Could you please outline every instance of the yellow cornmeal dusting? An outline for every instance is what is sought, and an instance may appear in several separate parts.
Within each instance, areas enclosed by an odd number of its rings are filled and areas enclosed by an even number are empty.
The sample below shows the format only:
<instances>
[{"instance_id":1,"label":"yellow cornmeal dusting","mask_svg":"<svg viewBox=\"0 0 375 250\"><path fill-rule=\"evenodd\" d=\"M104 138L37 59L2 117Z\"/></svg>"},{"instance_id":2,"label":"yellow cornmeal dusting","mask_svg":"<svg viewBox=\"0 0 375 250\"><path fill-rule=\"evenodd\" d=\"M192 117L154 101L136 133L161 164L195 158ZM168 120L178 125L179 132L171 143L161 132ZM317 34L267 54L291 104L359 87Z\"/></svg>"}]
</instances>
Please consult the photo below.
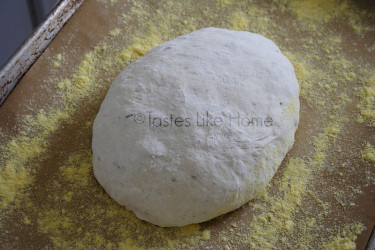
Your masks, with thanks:
<instances>
[{"instance_id":1,"label":"yellow cornmeal dusting","mask_svg":"<svg viewBox=\"0 0 375 250\"><path fill-rule=\"evenodd\" d=\"M362 123L363 122L368 122L372 125L375 126L375 70L371 70L373 71L365 72L365 77L362 78L364 79L360 79L364 86L360 88L358 88L358 94L361 98L361 100L357 107L360 111L360 114L358 118L358 121Z\"/></svg>"},{"instance_id":2,"label":"yellow cornmeal dusting","mask_svg":"<svg viewBox=\"0 0 375 250\"><path fill-rule=\"evenodd\" d=\"M38 157L45 152L48 145L48 137L57 130L62 122L67 122L75 111L76 103L91 94L93 90L97 91L103 87L92 84L99 71L94 67L100 58L97 52L103 47L96 47L93 51L86 54L71 79L65 79L57 84L59 98L60 100L59 106L51 108L48 112L44 110L39 110L35 116L36 117L26 116L24 120L25 125L18 135L8 142L4 149L4 158L3 169L0 175L0 207L4 208L15 199L15 196L18 189L23 188L32 182L32 176L30 176L30 171L37 168L37 163L30 162L34 159Z\"/></svg>"},{"instance_id":3,"label":"yellow cornmeal dusting","mask_svg":"<svg viewBox=\"0 0 375 250\"><path fill-rule=\"evenodd\" d=\"M265 201L261 206L257 206L256 210L260 210L261 212L253 217L253 222L250 226L251 232L248 236L247 241L251 248L257 247L276 248L278 242L283 234L293 231L294 225L292 218L295 208L301 205L302 195L305 191L307 182L310 171L306 165L302 160L291 158L288 163L282 179L278 183L278 188L283 191L283 197L271 196L267 193L261 198Z\"/></svg>"},{"instance_id":4,"label":"yellow cornmeal dusting","mask_svg":"<svg viewBox=\"0 0 375 250\"><path fill-rule=\"evenodd\" d=\"M37 218L37 222L40 230L50 236L55 247L62 248L86 249L91 247L93 243L96 248L109 248L115 244L108 239L115 237L122 240L118 243L118 247L127 249L148 248L146 241L151 241L154 246L163 247L176 247L177 242L179 247L187 246L201 239L208 240L210 237L210 230L205 230L199 234L199 225L195 224L175 229L164 229L148 223L141 223L132 212L126 210L111 199L98 185L92 173L92 165L91 152L88 150L75 153L61 166L58 175L62 177L50 182L54 191L53 197L54 202L42 208L36 209L31 207L30 217ZM104 227L102 225L110 225L99 235L95 229ZM82 225L91 229L88 231L82 230ZM89 198L91 205L84 202ZM179 239L178 243L175 239Z\"/></svg>"},{"instance_id":5,"label":"yellow cornmeal dusting","mask_svg":"<svg viewBox=\"0 0 375 250\"><path fill-rule=\"evenodd\" d=\"M232 3L233 5L233 0L216 0L220 5L222 7L227 7L231 5Z\"/></svg>"},{"instance_id":6,"label":"yellow cornmeal dusting","mask_svg":"<svg viewBox=\"0 0 375 250\"><path fill-rule=\"evenodd\" d=\"M119 34L120 36L121 30L117 28L113 30L108 33L113 37L117 37Z\"/></svg>"},{"instance_id":7,"label":"yellow cornmeal dusting","mask_svg":"<svg viewBox=\"0 0 375 250\"><path fill-rule=\"evenodd\" d=\"M362 152L362 157L363 159L371 162L375 162L375 149L371 144L367 142L363 151Z\"/></svg>"},{"instance_id":8,"label":"yellow cornmeal dusting","mask_svg":"<svg viewBox=\"0 0 375 250\"><path fill-rule=\"evenodd\" d=\"M232 28L233 30L237 30L241 31L246 30L248 29L249 21L248 17L244 12L240 11L236 12L232 15L232 21L231 19L232 24Z\"/></svg>"},{"instance_id":9,"label":"yellow cornmeal dusting","mask_svg":"<svg viewBox=\"0 0 375 250\"><path fill-rule=\"evenodd\" d=\"M205 240L209 240L210 238L210 230L207 230L207 229L203 231L202 234L202 238Z\"/></svg>"},{"instance_id":10,"label":"yellow cornmeal dusting","mask_svg":"<svg viewBox=\"0 0 375 250\"><path fill-rule=\"evenodd\" d=\"M102 248L137 249L194 249L198 248L233 249L248 247L257 249L274 248L305 249L317 248L330 249L354 249L357 236L365 229L360 218L351 216L346 210L356 206L355 200L362 187L374 185L375 170L369 163L374 162L373 138L366 138L366 144L361 143L348 151L342 152L339 142L349 136L345 134L348 128L357 126L356 121L370 127L374 125L374 91L375 82L373 64L346 55L342 45L347 42L340 32L330 30L329 25L337 21L345 22L360 39L374 29L365 25L363 20L374 15L353 6L350 1L296 0L275 0L266 5L259 1L244 1L219 0L210 2L201 2L199 6L192 6L186 1L162 1L152 6L146 1L128 1L124 13L119 16L117 26L109 32L105 38L90 51L84 54L72 75L53 81L56 89L55 103L31 116L26 116L21 131L1 148L0 200L2 232L0 239L8 249L18 245L18 240L11 236L13 227L31 228L35 238L42 239L48 248L75 249ZM152 48L161 43L178 36L206 26L213 26L260 33L273 40L293 63L300 86L302 106L301 118L311 117L310 123L298 129L312 131L310 139L301 143L297 137L295 147L301 147L305 152L299 156L288 157L263 195L232 214L239 215L242 219L236 223L231 220L231 213L213 220L219 227L206 223L179 228L161 228L139 220L133 214L117 204L104 192L93 176L91 158L91 144L82 145L81 150L68 154L62 161L54 162L53 171L42 188L36 184L41 173L40 159L48 159L47 151L53 146L51 137L66 125L75 125L74 115L85 105L97 108L99 96L105 93L114 77L127 65L144 55ZM51 67L61 68L69 63L68 51L52 57ZM320 175L333 172L338 180L332 181L329 188ZM352 175L364 172L359 184L347 188ZM83 132L91 129L94 114L89 120L79 125L79 130ZM100 0L106 8L116 8L117 1ZM359 157L365 162L364 166L352 162L350 157ZM356 117L347 116L347 108L354 108ZM130 22L137 26L138 31L131 32ZM367 51L373 54L373 45L369 45ZM337 217L341 221L332 223L331 219ZM335 157L341 153L347 157ZM353 84L357 85L353 92Z\"/></svg>"},{"instance_id":11,"label":"yellow cornmeal dusting","mask_svg":"<svg viewBox=\"0 0 375 250\"><path fill-rule=\"evenodd\" d=\"M297 16L299 21L308 22L309 26L317 30L317 24L327 23L337 17L341 16L349 7L347 1L335 0L328 0L330 1L322 0L313 0L297 1L295 0L290 3L292 9Z\"/></svg>"},{"instance_id":12,"label":"yellow cornmeal dusting","mask_svg":"<svg viewBox=\"0 0 375 250\"><path fill-rule=\"evenodd\" d=\"M362 38L366 32L373 30L373 27L368 27L363 24L363 20L365 20L372 17L370 13L356 8L352 8L350 1L332 0L293 0L289 1L281 0L287 4L289 2L291 9L297 17L298 21L303 23L307 27L312 30L317 31L320 29L322 24L327 24L338 19L344 19L348 20L347 24Z\"/></svg>"},{"instance_id":13,"label":"yellow cornmeal dusting","mask_svg":"<svg viewBox=\"0 0 375 250\"><path fill-rule=\"evenodd\" d=\"M47 113L43 110L39 110L38 114L34 117L26 116L24 120L27 125L20 131L18 135L11 139L4 148L4 158L6 159L2 164L2 170L0 176L0 208L6 208L8 204L14 201L18 190L32 183L33 179L29 172L34 168L37 168L38 164L32 160L44 153L49 144L47 139L50 134L57 130L60 123L70 118L68 113L57 110L53 110ZM27 169L26 166L30 166Z\"/></svg>"},{"instance_id":14,"label":"yellow cornmeal dusting","mask_svg":"<svg viewBox=\"0 0 375 250\"><path fill-rule=\"evenodd\" d=\"M333 237L331 241L323 245L322 249L333 250L338 250L336 249L345 250L351 250L356 248L356 246L354 242L357 236L358 235L364 230L363 226L360 224L355 224L353 225L348 225L341 231L339 235Z\"/></svg>"},{"instance_id":15,"label":"yellow cornmeal dusting","mask_svg":"<svg viewBox=\"0 0 375 250\"><path fill-rule=\"evenodd\" d=\"M58 54L55 56L55 60L52 61L53 66L56 67L61 67L61 64L63 60L64 59L62 54Z\"/></svg>"}]
</instances>

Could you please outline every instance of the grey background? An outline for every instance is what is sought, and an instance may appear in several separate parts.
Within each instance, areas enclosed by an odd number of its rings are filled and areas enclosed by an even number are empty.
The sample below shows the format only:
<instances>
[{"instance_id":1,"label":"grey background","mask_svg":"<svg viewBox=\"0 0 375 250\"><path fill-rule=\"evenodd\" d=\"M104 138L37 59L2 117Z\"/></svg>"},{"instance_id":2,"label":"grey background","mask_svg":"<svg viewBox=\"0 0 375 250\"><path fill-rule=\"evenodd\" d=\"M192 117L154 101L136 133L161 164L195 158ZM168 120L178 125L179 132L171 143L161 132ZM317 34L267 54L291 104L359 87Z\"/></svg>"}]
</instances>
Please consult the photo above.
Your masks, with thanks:
<instances>
[{"instance_id":1,"label":"grey background","mask_svg":"<svg viewBox=\"0 0 375 250\"><path fill-rule=\"evenodd\" d=\"M7 61L19 47L47 16L57 3L60 0L0 0L0 68L2 68Z\"/></svg>"}]
</instances>

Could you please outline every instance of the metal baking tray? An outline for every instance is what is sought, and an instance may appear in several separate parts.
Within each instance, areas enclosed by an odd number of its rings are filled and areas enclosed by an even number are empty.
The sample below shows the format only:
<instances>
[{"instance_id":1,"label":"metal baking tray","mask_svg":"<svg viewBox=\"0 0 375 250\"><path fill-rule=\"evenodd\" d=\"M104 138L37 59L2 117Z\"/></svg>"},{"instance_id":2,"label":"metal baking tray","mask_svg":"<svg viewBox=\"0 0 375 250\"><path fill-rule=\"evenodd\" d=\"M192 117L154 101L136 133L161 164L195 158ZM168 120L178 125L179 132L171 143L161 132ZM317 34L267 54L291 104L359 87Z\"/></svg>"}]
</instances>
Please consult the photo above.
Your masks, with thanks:
<instances>
[{"instance_id":1,"label":"metal baking tray","mask_svg":"<svg viewBox=\"0 0 375 250\"><path fill-rule=\"evenodd\" d=\"M85 0L61 0L52 11L41 25L37 29L21 46L8 61L0 71L0 107L21 78L38 58L58 33L63 26L76 11Z\"/></svg>"}]
</instances>

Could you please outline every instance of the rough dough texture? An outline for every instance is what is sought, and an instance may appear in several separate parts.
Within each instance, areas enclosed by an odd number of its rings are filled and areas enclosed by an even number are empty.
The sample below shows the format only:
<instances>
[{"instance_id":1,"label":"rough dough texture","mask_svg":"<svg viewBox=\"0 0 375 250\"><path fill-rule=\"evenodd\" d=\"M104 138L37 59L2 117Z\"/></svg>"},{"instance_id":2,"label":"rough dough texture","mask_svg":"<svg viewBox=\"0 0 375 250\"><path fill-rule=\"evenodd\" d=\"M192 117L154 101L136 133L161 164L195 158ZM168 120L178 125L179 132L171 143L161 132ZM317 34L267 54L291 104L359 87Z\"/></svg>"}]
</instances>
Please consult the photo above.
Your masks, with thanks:
<instances>
[{"instance_id":1,"label":"rough dough texture","mask_svg":"<svg viewBox=\"0 0 375 250\"><path fill-rule=\"evenodd\" d=\"M93 164L95 177L112 198L136 214L139 218L161 226L181 226L202 222L236 209L261 193L269 183L293 143L299 119L299 87L292 65L272 41L258 34L214 28L205 28L157 46L146 55L123 70L114 81L100 108L93 127Z\"/></svg>"}]
</instances>

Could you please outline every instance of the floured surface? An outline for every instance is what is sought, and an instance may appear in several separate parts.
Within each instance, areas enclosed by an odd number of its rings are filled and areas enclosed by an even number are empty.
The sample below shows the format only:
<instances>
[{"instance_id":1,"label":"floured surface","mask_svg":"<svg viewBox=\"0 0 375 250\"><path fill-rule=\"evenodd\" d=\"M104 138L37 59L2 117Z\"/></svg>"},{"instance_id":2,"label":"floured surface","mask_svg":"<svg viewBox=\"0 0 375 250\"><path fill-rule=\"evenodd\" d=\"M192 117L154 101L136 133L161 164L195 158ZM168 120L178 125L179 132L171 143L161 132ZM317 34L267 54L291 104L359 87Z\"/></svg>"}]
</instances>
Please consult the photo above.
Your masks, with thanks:
<instances>
[{"instance_id":1,"label":"floured surface","mask_svg":"<svg viewBox=\"0 0 375 250\"><path fill-rule=\"evenodd\" d=\"M20 83L0 109L1 168L7 167L7 171L1 173L0 184L1 205L8 208L1 212L1 241L3 246L24 248L31 247L91 248L96 247L184 248L217 247L263 247L292 248L357 245L358 249L364 248L374 224L374 164L367 156L375 144L373 123L374 55L374 11L372 1L289 1L252 1L248 2L223 0L197 5L181 1L147 1L131 2L87 0ZM246 30L259 33L275 41L294 66L301 89L301 117L294 147L287 156L264 195L249 205L212 221L179 229L161 229L140 221L131 213L126 212L106 195L94 178L91 169L91 136L92 122L110 84L123 68L158 44L207 26Z\"/></svg>"},{"instance_id":2,"label":"floured surface","mask_svg":"<svg viewBox=\"0 0 375 250\"><path fill-rule=\"evenodd\" d=\"M258 34L210 27L202 29L159 45L121 72L112 84L102 104L93 126L93 168L96 179L112 198L142 219L160 226L182 226L203 222L236 209L262 193L274 175L286 154L292 147L299 119L299 87L292 65L273 42Z\"/></svg>"}]
</instances>

